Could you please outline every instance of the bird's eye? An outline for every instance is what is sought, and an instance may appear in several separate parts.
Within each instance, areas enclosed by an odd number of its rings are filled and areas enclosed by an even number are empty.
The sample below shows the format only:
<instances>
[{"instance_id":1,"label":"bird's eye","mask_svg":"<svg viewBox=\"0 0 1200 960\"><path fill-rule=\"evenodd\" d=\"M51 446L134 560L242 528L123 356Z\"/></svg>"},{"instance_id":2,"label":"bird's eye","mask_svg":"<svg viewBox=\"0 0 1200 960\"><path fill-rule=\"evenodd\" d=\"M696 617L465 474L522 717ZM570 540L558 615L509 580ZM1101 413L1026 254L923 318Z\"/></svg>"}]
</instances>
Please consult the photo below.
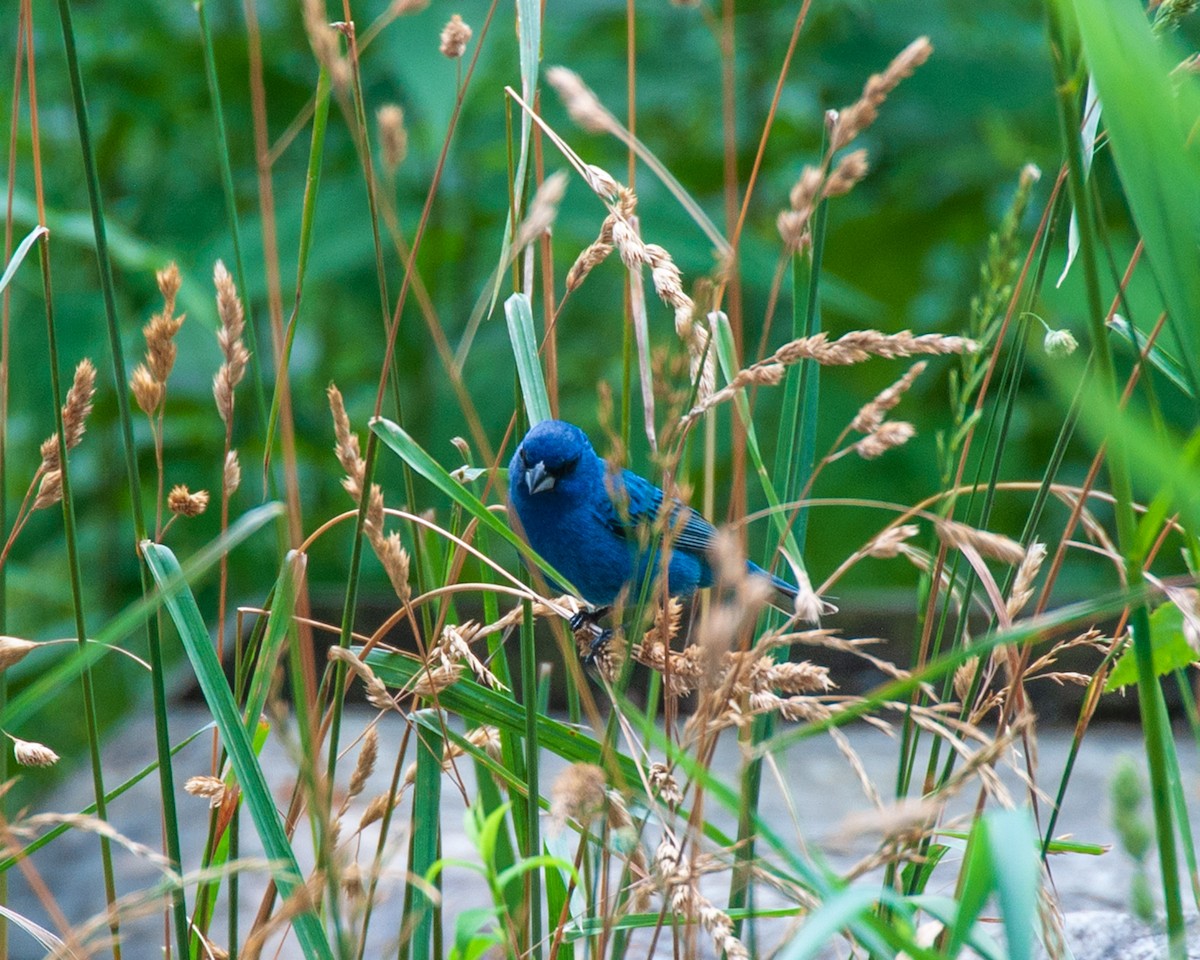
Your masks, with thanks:
<instances>
[{"instance_id":1,"label":"bird's eye","mask_svg":"<svg viewBox=\"0 0 1200 960\"><path fill-rule=\"evenodd\" d=\"M574 471L579 462L579 457L577 456L572 459L564 462L561 467L557 472L561 476L565 476Z\"/></svg>"},{"instance_id":2,"label":"bird's eye","mask_svg":"<svg viewBox=\"0 0 1200 960\"><path fill-rule=\"evenodd\" d=\"M527 463L526 459L526 455L523 447L519 447L517 452L519 460L523 465Z\"/></svg>"}]
</instances>

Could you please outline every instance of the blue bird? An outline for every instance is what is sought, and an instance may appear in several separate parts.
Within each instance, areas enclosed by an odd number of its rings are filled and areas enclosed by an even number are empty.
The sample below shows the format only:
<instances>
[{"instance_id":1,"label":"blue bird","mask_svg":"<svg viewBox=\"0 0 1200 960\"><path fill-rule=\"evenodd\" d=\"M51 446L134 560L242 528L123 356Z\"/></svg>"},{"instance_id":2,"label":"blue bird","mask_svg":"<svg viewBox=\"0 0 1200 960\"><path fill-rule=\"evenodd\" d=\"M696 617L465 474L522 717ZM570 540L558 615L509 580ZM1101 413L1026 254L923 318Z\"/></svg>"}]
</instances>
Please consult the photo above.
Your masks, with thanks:
<instances>
[{"instance_id":1,"label":"blue bird","mask_svg":"<svg viewBox=\"0 0 1200 960\"><path fill-rule=\"evenodd\" d=\"M565 421L545 420L532 427L518 447L509 466L509 502L531 547L577 588L588 603L599 608L610 606L629 585L631 602L635 602L648 573L657 574L662 562L653 545L655 524L663 514L664 491L627 469L613 475L581 429ZM685 597L714 582L709 555L718 530L707 520L676 499L669 500L671 530L664 536L669 545L668 590L672 596ZM778 604L790 612L797 588L747 561L750 573L768 578L778 595Z\"/></svg>"}]
</instances>

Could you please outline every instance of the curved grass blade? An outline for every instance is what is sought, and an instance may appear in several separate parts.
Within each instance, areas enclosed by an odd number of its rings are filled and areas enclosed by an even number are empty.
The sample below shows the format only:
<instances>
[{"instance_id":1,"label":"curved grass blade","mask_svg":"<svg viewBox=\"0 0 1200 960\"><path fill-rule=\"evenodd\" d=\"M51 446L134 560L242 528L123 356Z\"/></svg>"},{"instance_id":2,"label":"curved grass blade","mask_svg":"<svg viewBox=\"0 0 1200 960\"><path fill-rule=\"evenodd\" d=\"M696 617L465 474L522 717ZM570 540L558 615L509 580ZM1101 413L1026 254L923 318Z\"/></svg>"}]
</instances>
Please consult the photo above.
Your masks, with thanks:
<instances>
[{"instance_id":1,"label":"curved grass blade","mask_svg":"<svg viewBox=\"0 0 1200 960\"><path fill-rule=\"evenodd\" d=\"M569 586L569 581L541 558L506 524L493 513L469 490L442 467L400 426L380 416L370 421L370 428L379 438L417 473L422 476L478 520L481 526L496 534L517 549L524 558L535 563L555 582Z\"/></svg>"},{"instance_id":2,"label":"curved grass blade","mask_svg":"<svg viewBox=\"0 0 1200 960\"><path fill-rule=\"evenodd\" d=\"M187 586L177 559L168 547L146 540L141 543L142 554L175 624L206 701L215 719L232 766L242 790L244 804L250 813L271 866L271 872L281 896L286 899L303 887L303 877L281 822L269 789L193 594ZM312 909L296 914L292 924L305 957L330 960L333 956L318 916Z\"/></svg>"},{"instance_id":3,"label":"curved grass blade","mask_svg":"<svg viewBox=\"0 0 1200 960\"><path fill-rule=\"evenodd\" d=\"M43 235L49 232L46 227L39 224L23 239L14 252L7 265L4 272L0 277L0 293L4 290L10 282L34 243Z\"/></svg>"}]
</instances>

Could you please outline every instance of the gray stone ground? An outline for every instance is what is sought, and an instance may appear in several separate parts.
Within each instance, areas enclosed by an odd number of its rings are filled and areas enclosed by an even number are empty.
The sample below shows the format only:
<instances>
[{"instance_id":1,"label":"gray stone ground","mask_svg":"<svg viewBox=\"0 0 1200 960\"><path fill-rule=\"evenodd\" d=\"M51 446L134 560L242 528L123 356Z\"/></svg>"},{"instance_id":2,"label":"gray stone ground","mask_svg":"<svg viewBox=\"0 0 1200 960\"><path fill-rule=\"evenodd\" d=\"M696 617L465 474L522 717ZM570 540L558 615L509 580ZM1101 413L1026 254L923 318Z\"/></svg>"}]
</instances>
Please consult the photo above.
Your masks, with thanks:
<instances>
[{"instance_id":1,"label":"gray stone ground","mask_svg":"<svg viewBox=\"0 0 1200 960\"><path fill-rule=\"evenodd\" d=\"M845 867L874 850L870 837L847 834L847 826L872 810L853 767L827 736L792 747L778 758L778 775L767 774L763 810L771 825L800 848L820 852L836 867ZM1068 939L1080 959L1147 960L1161 955L1162 938L1126 917L1133 863L1120 849L1114 849L1100 857L1073 855L1052 858L1053 882L1066 916ZM1115 838L1110 824L1108 784L1115 759L1127 754L1145 768L1140 733L1132 726L1094 728L1085 742L1056 831L1090 843L1112 844ZM77 925L103 908L102 884L96 838L72 831L32 857L32 861L68 921ZM154 848L161 843L156 777L111 804L110 815L116 828L131 839ZM885 798L893 791L896 743L872 728L860 727L846 731L867 775ZM105 765L110 786L131 775L153 757L152 730L140 724L128 727L104 748ZM404 853L398 840L385 884L386 903L377 911L367 953L369 958L394 955L400 909L397 896ZM403 727L398 717L387 717L381 728L380 762L372 781L346 817L347 827L355 825L368 798L385 790ZM460 828L465 800L448 777L443 786L444 857L472 860L476 855ZM1039 782L1048 791L1056 789L1069 744L1069 730L1043 730L1039 742ZM180 793L184 863L197 864L207 828L206 803ZM136 960L161 956L162 922L160 913L125 925L126 957ZM446 875L447 913L489 902L479 879L468 870L451 868ZM120 894L152 885L159 875L156 867L143 858L122 850L116 854ZM294 768L284 748L272 738L263 756L268 778L282 807ZM90 775L81 769L44 807L62 813L81 809L91 801ZM56 927L22 875L12 872L11 907L51 929ZM179 787L189 776L208 772L211 738L206 734L179 755L175 768ZM1200 773L1194 743L1179 741L1185 793L1200 813ZM239 910L245 930L256 910L263 883L261 873L244 877ZM173 714L173 739L178 739L208 719L199 709L180 707ZM713 767L734 777L740 761L736 740L729 736L719 750ZM39 958L45 955L24 933L12 931L10 956L15 960ZM706 889L721 903L727 873L708 878ZM247 827L241 855L251 857L259 853L252 830ZM958 799L956 809L970 811L978 794L974 786ZM370 715L352 711L345 731L359 731ZM954 869L945 869L943 883L929 892L950 895ZM364 862L374 848L377 834L368 828L362 845ZM299 956L294 941L287 941L278 956ZM1193 956L1200 958L1200 929L1194 926ZM663 936L657 953L670 957L669 936ZM710 815L729 826L734 819L710 809ZM547 764L547 784L562 765ZM472 794L469 765L463 765L468 795ZM780 924L772 935L776 940L788 930ZM346 772L352 767L356 749L345 762ZM1018 789L1014 777L1007 777L1010 788Z\"/></svg>"}]
</instances>

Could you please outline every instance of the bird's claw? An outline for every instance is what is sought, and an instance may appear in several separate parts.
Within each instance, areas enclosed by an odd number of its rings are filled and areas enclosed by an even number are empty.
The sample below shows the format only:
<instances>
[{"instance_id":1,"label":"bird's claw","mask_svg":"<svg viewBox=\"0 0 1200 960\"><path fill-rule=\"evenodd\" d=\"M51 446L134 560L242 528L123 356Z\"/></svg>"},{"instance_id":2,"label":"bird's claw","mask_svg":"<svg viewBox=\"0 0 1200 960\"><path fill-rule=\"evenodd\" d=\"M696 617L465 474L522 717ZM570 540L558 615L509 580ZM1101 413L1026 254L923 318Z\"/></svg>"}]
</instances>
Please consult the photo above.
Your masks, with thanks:
<instances>
[{"instance_id":1,"label":"bird's claw","mask_svg":"<svg viewBox=\"0 0 1200 960\"><path fill-rule=\"evenodd\" d=\"M598 631L591 643L589 647L588 653L584 656L583 661L585 667L592 667L597 665L597 658L602 652L615 632L611 629L606 628Z\"/></svg>"}]
</instances>

